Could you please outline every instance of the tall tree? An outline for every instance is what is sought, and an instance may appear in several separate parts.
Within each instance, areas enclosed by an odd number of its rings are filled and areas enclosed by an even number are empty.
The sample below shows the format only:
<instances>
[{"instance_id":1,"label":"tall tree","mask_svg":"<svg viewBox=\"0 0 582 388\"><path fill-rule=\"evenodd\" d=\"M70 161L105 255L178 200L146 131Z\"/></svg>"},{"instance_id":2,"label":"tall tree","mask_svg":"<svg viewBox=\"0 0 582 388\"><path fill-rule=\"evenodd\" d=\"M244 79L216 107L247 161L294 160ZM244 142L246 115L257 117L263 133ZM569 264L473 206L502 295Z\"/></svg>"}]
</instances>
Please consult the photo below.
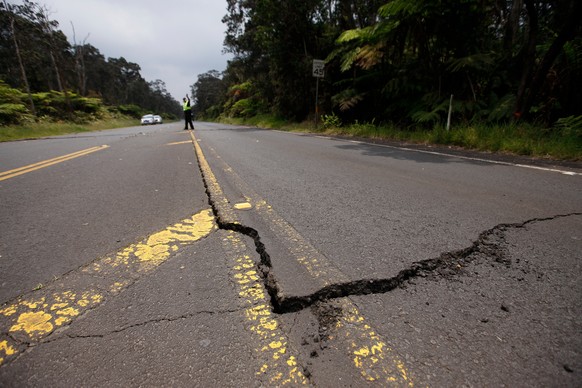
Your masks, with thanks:
<instances>
[{"instance_id":1,"label":"tall tree","mask_svg":"<svg viewBox=\"0 0 582 388\"><path fill-rule=\"evenodd\" d=\"M558 57L563 51L565 44L581 34L580 16L582 12L582 3L578 0L572 0L552 1L548 8L543 6L546 4L538 5L532 0L525 0L529 22L529 41L527 47L527 57L530 61L526 61L523 77L518 90L516 102L516 116L528 115L546 80L549 72ZM539 13L550 11L551 19L544 25L554 33L555 37L544 42L548 49L543 55L536 55L536 50L539 38ZM543 8L542 12L537 8Z\"/></svg>"},{"instance_id":2,"label":"tall tree","mask_svg":"<svg viewBox=\"0 0 582 388\"><path fill-rule=\"evenodd\" d=\"M6 0L4 0L2 4L3 8L2 11L3 17L8 19L10 28L9 32L12 38L14 44L14 48L17 59L21 75L21 79L24 85L26 93L27 93L31 111L34 116L36 116L36 109L32 97L31 90L21 52L19 40L17 35L18 33L16 26L17 21L21 19L17 15L22 12L23 6L12 5L8 4Z\"/></svg>"},{"instance_id":3,"label":"tall tree","mask_svg":"<svg viewBox=\"0 0 582 388\"><path fill-rule=\"evenodd\" d=\"M222 78L223 74L215 70L212 70L198 76L198 80L191 88L191 93L194 100L196 114L202 117L216 118L219 114L224 103L227 90L226 86Z\"/></svg>"}]
</instances>

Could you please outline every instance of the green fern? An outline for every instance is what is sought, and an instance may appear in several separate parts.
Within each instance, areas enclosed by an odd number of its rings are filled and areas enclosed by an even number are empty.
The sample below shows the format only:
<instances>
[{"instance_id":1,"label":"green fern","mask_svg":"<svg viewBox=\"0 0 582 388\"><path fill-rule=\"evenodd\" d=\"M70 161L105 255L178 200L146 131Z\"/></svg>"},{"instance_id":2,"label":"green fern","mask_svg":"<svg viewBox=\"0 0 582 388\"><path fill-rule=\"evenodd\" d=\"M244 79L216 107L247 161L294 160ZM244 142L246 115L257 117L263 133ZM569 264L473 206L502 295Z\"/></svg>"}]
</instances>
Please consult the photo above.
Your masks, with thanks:
<instances>
[{"instance_id":1,"label":"green fern","mask_svg":"<svg viewBox=\"0 0 582 388\"><path fill-rule=\"evenodd\" d=\"M578 137L582 138L582 115L578 116L570 116L558 119L553 127L559 131L562 135L567 137L572 136Z\"/></svg>"},{"instance_id":2,"label":"green fern","mask_svg":"<svg viewBox=\"0 0 582 388\"><path fill-rule=\"evenodd\" d=\"M366 93L359 93L354 89L347 89L332 97L332 101L334 105L339 106L341 111L346 111L355 107L358 103L364 99Z\"/></svg>"},{"instance_id":3,"label":"green fern","mask_svg":"<svg viewBox=\"0 0 582 388\"><path fill-rule=\"evenodd\" d=\"M468 71L483 71L488 69L495 64L495 57L494 53L480 53L461 58L458 58L451 60L447 68L451 72Z\"/></svg>"}]
</instances>

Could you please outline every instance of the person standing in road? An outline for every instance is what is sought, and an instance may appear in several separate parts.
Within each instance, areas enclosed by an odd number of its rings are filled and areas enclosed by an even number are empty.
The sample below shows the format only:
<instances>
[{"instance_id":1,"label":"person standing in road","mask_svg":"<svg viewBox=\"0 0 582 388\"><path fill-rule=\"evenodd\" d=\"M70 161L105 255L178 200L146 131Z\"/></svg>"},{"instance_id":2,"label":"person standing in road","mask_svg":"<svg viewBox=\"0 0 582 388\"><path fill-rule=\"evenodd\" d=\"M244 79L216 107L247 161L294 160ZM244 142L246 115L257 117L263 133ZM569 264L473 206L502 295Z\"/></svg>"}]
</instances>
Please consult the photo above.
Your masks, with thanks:
<instances>
[{"instance_id":1,"label":"person standing in road","mask_svg":"<svg viewBox=\"0 0 582 388\"><path fill-rule=\"evenodd\" d=\"M184 130L188 130L188 125L190 125L190 129L194 129L194 127L192 121L192 113L189 96L187 94L186 96L183 100L183 107L185 123L185 127Z\"/></svg>"}]
</instances>

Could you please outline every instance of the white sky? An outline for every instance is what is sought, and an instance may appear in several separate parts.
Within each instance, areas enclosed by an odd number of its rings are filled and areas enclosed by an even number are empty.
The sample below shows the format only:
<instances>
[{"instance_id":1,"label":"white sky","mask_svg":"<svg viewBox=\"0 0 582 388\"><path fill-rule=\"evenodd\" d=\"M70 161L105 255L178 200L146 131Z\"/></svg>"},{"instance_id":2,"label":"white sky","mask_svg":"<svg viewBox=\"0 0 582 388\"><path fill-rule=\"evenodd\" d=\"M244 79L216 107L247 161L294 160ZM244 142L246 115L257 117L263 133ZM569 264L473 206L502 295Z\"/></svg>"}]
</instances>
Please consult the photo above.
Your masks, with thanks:
<instances>
[{"instance_id":1,"label":"white sky","mask_svg":"<svg viewBox=\"0 0 582 388\"><path fill-rule=\"evenodd\" d=\"M190 86L196 82L199 74L212 70L224 71L230 56L222 54L226 26L221 21L226 14L226 0L43 0L34 0L35 3L46 6L50 13L50 19L59 21L59 29L67 35L69 42L73 45L73 22L77 44L81 44L86 37L86 42L97 48L105 58L112 57L116 58L123 57L130 62L137 63L141 68L141 75L147 82L159 79L165 82L168 91L179 102L185 94L190 92ZM22 4L20 0L12 0L11 3Z\"/></svg>"}]
</instances>

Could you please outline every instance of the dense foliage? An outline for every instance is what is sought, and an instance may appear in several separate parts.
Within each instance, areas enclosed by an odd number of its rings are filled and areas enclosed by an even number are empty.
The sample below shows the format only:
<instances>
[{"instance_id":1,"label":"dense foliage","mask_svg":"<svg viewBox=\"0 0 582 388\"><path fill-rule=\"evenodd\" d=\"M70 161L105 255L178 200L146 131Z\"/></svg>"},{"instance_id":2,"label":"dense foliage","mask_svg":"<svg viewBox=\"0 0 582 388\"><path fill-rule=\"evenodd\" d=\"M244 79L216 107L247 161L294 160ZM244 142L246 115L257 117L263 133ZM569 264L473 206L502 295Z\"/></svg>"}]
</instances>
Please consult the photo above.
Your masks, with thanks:
<instances>
[{"instance_id":1,"label":"dense foliage","mask_svg":"<svg viewBox=\"0 0 582 388\"><path fill-rule=\"evenodd\" d=\"M582 115L582 49L581 26L582 2L577 0L253 0L227 0L228 12L223 21L226 26L225 50L234 55L223 75L211 72L201 76L193 89L194 96L205 95L204 103L197 97L200 114L212 117L219 116L240 117L267 112L295 120L303 120L314 115L316 82L311 73L312 59L326 59L326 74L320 85L320 112L337 115L343 122L392 122L404 127L432 126L446 121L450 106L454 122L504 122L512 120L525 120L549 125L564 117L576 117Z\"/></svg>"},{"instance_id":2,"label":"dense foliage","mask_svg":"<svg viewBox=\"0 0 582 388\"><path fill-rule=\"evenodd\" d=\"M5 0L0 3L0 78L3 82L0 87L0 124L21 121L31 117L56 116L60 118L77 119L101 104L120 106L122 112L135 116L147 111L172 116L180 115L180 106L166 90L164 82L160 80L148 82L140 75L140 65L128 61L123 57L106 59L96 48L85 42L71 44L58 28L58 22L51 20L47 8L29 0L24 0L21 5L9 4ZM17 96L11 88L22 90L25 94Z\"/></svg>"}]
</instances>

